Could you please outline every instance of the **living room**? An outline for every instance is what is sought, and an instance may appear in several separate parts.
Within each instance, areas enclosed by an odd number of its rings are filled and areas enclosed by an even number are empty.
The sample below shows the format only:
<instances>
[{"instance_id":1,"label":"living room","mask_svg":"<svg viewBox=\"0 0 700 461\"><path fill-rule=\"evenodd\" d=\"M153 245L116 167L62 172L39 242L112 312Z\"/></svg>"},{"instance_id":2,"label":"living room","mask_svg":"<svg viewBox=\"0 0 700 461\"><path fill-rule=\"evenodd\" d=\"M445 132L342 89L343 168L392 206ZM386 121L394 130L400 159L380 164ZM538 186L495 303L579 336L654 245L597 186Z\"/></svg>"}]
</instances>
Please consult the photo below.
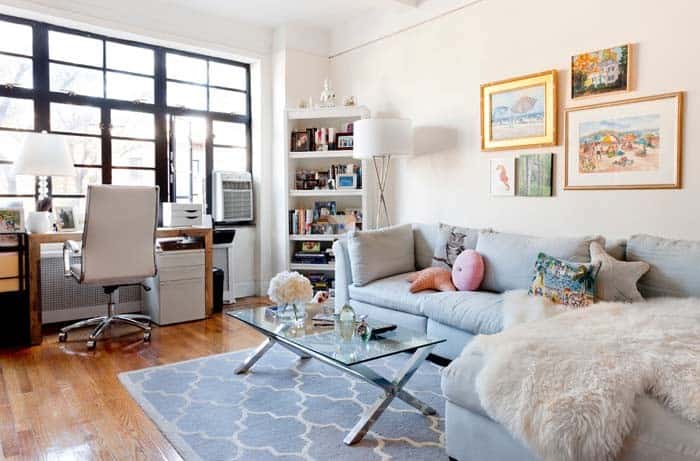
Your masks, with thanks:
<instances>
[{"instance_id":1,"label":"living room","mask_svg":"<svg viewBox=\"0 0 700 461\"><path fill-rule=\"evenodd\" d=\"M6 316L0 337L0 452L2 459L345 460L700 460L700 219L696 121L699 115L700 68L692 52L700 6L695 0L590 0L264 0L229 2L218 0L0 0L0 303Z\"/></svg>"}]
</instances>

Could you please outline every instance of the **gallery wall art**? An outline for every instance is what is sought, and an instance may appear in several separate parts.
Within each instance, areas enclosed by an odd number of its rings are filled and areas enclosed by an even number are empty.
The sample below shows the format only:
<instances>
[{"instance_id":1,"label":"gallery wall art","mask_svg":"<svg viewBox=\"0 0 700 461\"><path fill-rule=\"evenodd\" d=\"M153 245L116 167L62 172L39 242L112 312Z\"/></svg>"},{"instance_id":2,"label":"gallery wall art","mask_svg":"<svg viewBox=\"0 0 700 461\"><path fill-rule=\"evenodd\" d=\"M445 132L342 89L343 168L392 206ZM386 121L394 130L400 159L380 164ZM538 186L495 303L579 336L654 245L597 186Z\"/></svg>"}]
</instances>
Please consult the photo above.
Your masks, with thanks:
<instances>
[{"instance_id":1,"label":"gallery wall art","mask_svg":"<svg viewBox=\"0 0 700 461\"><path fill-rule=\"evenodd\" d=\"M660 95L619 101L573 108L566 110L565 173L565 190L587 189L628 189L681 188L682 147L682 118L683 92L676 92Z\"/></svg>"},{"instance_id":2,"label":"gallery wall art","mask_svg":"<svg viewBox=\"0 0 700 461\"><path fill-rule=\"evenodd\" d=\"M615 92L631 91L632 61L632 44L627 44L571 56L571 95L572 99L589 96L593 96Z\"/></svg>"},{"instance_id":3,"label":"gallery wall art","mask_svg":"<svg viewBox=\"0 0 700 461\"><path fill-rule=\"evenodd\" d=\"M557 72L552 70L540 73L481 85L481 148L485 151L499 150L526 147L555 145L557 141Z\"/></svg>"},{"instance_id":4,"label":"gallery wall art","mask_svg":"<svg viewBox=\"0 0 700 461\"><path fill-rule=\"evenodd\" d=\"M509 158L490 159L490 191L492 196L514 196L516 191L515 186L515 158Z\"/></svg>"},{"instance_id":5,"label":"gallery wall art","mask_svg":"<svg viewBox=\"0 0 700 461\"><path fill-rule=\"evenodd\" d=\"M546 153L544 154L530 154L520 155L516 161L516 195L520 196L537 197L551 197L553 194L553 153Z\"/></svg>"}]
</instances>

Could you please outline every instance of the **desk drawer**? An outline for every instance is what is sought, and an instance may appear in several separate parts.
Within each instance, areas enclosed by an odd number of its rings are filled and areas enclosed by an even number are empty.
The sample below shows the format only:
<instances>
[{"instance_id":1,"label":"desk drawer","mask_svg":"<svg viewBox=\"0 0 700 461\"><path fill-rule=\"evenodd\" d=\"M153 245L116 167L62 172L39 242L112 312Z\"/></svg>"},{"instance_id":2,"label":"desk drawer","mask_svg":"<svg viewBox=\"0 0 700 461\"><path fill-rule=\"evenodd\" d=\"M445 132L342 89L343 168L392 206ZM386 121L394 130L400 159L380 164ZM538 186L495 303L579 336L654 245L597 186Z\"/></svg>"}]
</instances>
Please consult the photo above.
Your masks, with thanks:
<instances>
[{"instance_id":1,"label":"desk drawer","mask_svg":"<svg viewBox=\"0 0 700 461\"><path fill-rule=\"evenodd\" d=\"M18 277L19 273L19 255L16 253L0 253L0 278Z\"/></svg>"},{"instance_id":2,"label":"desk drawer","mask_svg":"<svg viewBox=\"0 0 700 461\"><path fill-rule=\"evenodd\" d=\"M204 250L178 250L180 251L160 252L157 256L157 262L159 271L168 268L178 267L199 266L203 267L205 263L204 258L205 253Z\"/></svg>"},{"instance_id":3,"label":"desk drawer","mask_svg":"<svg viewBox=\"0 0 700 461\"><path fill-rule=\"evenodd\" d=\"M199 266L169 267L159 267L159 277L162 282L182 280L204 279L204 265Z\"/></svg>"},{"instance_id":4,"label":"desk drawer","mask_svg":"<svg viewBox=\"0 0 700 461\"><path fill-rule=\"evenodd\" d=\"M160 325L170 324L200 319L205 318L204 279L197 280L170 282L160 282L160 318L156 321Z\"/></svg>"},{"instance_id":5,"label":"desk drawer","mask_svg":"<svg viewBox=\"0 0 700 461\"><path fill-rule=\"evenodd\" d=\"M20 289L19 278L13 279L0 279L0 293L15 292L19 291Z\"/></svg>"}]
</instances>

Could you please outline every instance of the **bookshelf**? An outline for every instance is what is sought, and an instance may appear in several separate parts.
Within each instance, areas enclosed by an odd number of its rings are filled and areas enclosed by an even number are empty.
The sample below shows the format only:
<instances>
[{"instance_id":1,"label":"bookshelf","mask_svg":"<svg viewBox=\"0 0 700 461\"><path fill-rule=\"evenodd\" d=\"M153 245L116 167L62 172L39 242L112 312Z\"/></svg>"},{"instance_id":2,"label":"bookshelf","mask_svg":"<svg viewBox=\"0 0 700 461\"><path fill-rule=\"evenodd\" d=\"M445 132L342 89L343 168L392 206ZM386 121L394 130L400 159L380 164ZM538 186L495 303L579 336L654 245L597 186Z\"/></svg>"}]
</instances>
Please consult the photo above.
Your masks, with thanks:
<instances>
[{"instance_id":1,"label":"bookshelf","mask_svg":"<svg viewBox=\"0 0 700 461\"><path fill-rule=\"evenodd\" d=\"M292 133L306 130L310 128L333 128L338 133L342 132L344 125L370 116L370 111L364 106L304 109L290 109L286 111L287 152L285 156L286 170L287 210L305 210L304 215L310 210L314 210L316 202L336 202L336 213L348 210L359 210L362 214L362 225L364 229L368 228L367 193L366 187L367 181L368 165L366 161L354 159L352 150L292 151ZM295 220L297 226L294 230L290 224L294 219L288 214L289 221L287 225L288 239L286 259L289 269L301 272L314 280L319 278L326 278L331 285L334 269L334 261L328 257L325 261L319 256L303 256L301 251L304 245L317 249L324 254L341 235L320 233L299 233L299 221ZM297 188L297 170L328 172L332 165L345 166L352 163L357 174L357 181L363 187L351 189L309 189ZM303 228L308 221L305 216Z\"/></svg>"}]
</instances>

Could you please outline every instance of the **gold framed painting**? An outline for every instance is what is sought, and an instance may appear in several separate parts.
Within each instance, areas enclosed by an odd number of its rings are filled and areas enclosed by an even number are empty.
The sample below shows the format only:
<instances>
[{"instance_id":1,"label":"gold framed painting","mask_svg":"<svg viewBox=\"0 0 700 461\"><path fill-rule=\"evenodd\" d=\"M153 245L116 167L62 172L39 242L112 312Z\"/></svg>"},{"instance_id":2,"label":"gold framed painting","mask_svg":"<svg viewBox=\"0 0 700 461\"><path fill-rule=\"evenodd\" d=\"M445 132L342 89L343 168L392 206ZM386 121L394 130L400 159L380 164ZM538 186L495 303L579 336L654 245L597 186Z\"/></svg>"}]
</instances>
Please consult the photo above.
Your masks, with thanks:
<instances>
[{"instance_id":1,"label":"gold framed painting","mask_svg":"<svg viewBox=\"0 0 700 461\"><path fill-rule=\"evenodd\" d=\"M571 80L571 99L630 91L632 87L632 79L633 47L630 43L575 55L571 57L571 66L570 70Z\"/></svg>"},{"instance_id":2,"label":"gold framed painting","mask_svg":"<svg viewBox=\"0 0 700 461\"><path fill-rule=\"evenodd\" d=\"M658 95L572 108L565 110L565 190L638 189L675 189L681 187L682 161L682 131L683 91Z\"/></svg>"},{"instance_id":3,"label":"gold framed painting","mask_svg":"<svg viewBox=\"0 0 700 461\"><path fill-rule=\"evenodd\" d=\"M552 146L557 144L557 70L548 71L481 85L481 150L486 151L494 151L508 149Z\"/></svg>"}]
</instances>

